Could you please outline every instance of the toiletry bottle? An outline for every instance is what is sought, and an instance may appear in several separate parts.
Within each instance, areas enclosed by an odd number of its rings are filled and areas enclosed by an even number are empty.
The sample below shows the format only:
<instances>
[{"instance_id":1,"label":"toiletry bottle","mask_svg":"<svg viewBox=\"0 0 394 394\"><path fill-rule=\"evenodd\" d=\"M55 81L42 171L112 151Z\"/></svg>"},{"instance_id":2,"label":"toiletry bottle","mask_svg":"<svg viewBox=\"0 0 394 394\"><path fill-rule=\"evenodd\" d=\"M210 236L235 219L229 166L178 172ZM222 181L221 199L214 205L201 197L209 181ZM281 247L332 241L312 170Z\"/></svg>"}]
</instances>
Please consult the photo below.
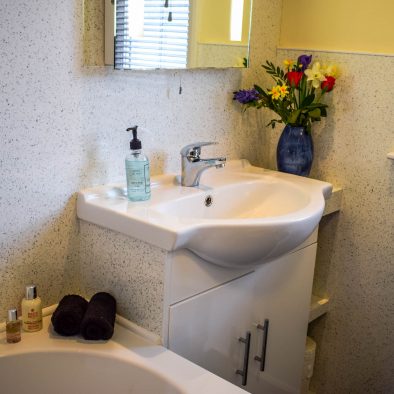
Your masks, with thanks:
<instances>
[{"instance_id":1,"label":"toiletry bottle","mask_svg":"<svg viewBox=\"0 0 394 394\"><path fill-rule=\"evenodd\" d=\"M25 298L22 299L22 325L24 331L31 332L38 331L42 329L42 305L40 297L37 296L37 289L35 285L27 285L26 288L26 293Z\"/></svg>"},{"instance_id":2,"label":"toiletry bottle","mask_svg":"<svg viewBox=\"0 0 394 394\"><path fill-rule=\"evenodd\" d=\"M141 147L142 149L141 141L137 139L137 126L128 128L127 131L131 130L133 134L133 138L130 142L131 153L126 157L125 161L127 184L127 193L129 201L141 201L148 200L151 194L150 187L150 179L149 160L142 152Z\"/></svg>"},{"instance_id":3,"label":"toiletry bottle","mask_svg":"<svg viewBox=\"0 0 394 394\"><path fill-rule=\"evenodd\" d=\"M21 341L21 322L18 318L17 313L17 309L12 309L8 310L8 318L6 322L6 339L8 343L16 343Z\"/></svg>"}]
</instances>

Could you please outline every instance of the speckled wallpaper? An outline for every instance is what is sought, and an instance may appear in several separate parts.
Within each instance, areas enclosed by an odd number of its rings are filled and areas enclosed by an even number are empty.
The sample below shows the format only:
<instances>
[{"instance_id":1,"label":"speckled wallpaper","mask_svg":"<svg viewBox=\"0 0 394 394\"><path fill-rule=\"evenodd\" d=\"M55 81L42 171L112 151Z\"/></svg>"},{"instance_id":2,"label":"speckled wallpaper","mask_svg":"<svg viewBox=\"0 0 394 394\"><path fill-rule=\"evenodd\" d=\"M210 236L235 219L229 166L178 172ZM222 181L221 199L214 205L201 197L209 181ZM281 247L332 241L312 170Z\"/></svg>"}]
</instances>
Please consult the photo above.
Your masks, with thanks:
<instances>
[{"instance_id":1,"label":"speckled wallpaper","mask_svg":"<svg viewBox=\"0 0 394 394\"><path fill-rule=\"evenodd\" d=\"M394 57L316 52L308 52L323 63L335 63L339 65L342 74L337 81L337 86L330 98L327 119L314 127L315 159L311 177L323 179L343 188L343 205L340 213L323 218L320 226L319 243L315 273L314 293L323 296L329 296L331 301L328 314L312 324L308 333L317 341L317 354L315 370L311 387L317 394L357 394L394 393L394 387L394 208L394 162L385 157L394 148L394 94L392 88L394 84ZM296 58L303 52L279 50L277 59ZM273 165L276 142L274 137L271 152L271 165Z\"/></svg>"},{"instance_id":2,"label":"speckled wallpaper","mask_svg":"<svg viewBox=\"0 0 394 394\"><path fill-rule=\"evenodd\" d=\"M278 19L281 5L275 0L264 0L265 7L256 7L253 17L252 69L173 71L117 71L101 66L103 57L103 0L70 0L36 1L18 0L0 3L0 128L2 140L0 149L0 319L5 318L7 309L20 305L26 283L35 283L45 306L55 303L66 293L94 291L90 279L106 275L108 268L103 264L79 265L79 229L75 211L76 192L85 187L124 179L124 158L128 150L129 137L125 128L135 124L140 126L143 147L150 159L152 174L180 171L180 150L183 145L199 140L218 141L219 145L205 149L207 155L224 155L230 158L247 158L254 163L262 162L261 134L256 128L256 120L244 117L239 107L232 100L232 93L259 72L260 57L273 56L279 31ZM133 312L129 305L126 316L141 316L140 324L144 324L145 318L138 308ZM129 274L130 286L138 280L138 275ZM266 11L277 16L274 20L267 17ZM130 300L120 299L120 305L125 305Z\"/></svg>"}]
</instances>

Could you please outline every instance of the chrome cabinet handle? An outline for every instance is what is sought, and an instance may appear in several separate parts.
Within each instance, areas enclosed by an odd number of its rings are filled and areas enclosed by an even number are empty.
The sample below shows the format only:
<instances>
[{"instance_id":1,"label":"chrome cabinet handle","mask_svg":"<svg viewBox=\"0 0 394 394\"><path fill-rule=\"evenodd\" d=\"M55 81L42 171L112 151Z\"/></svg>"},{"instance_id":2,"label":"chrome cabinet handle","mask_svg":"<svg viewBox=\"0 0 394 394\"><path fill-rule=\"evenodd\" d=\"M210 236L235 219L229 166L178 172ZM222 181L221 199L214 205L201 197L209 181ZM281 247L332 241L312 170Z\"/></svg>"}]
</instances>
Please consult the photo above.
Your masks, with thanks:
<instances>
[{"instance_id":1,"label":"chrome cabinet handle","mask_svg":"<svg viewBox=\"0 0 394 394\"><path fill-rule=\"evenodd\" d=\"M265 369L266 351L267 347L267 343L269 326L269 319L265 319L263 325L259 324L258 323L257 328L263 330L263 339L262 344L261 355L259 356L255 356L254 359L255 360L260 362L260 371L264 371Z\"/></svg>"},{"instance_id":2,"label":"chrome cabinet handle","mask_svg":"<svg viewBox=\"0 0 394 394\"><path fill-rule=\"evenodd\" d=\"M246 386L247 382L248 366L249 359L250 345L251 335L250 331L246 331L246 337L244 338L240 337L238 340L243 343L245 344L245 348L243 366L242 370L236 370L236 374L238 374L242 376L242 381L241 385Z\"/></svg>"}]
</instances>

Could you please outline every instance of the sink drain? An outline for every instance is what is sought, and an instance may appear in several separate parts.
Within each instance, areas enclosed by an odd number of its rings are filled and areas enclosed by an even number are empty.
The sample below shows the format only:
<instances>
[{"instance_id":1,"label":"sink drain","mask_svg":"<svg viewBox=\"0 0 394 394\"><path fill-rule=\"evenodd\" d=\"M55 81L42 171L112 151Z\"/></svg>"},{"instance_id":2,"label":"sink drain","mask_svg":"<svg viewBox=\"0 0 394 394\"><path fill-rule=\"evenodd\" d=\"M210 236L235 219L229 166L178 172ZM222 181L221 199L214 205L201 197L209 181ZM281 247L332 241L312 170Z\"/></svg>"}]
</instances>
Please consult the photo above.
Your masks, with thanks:
<instances>
[{"instance_id":1,"label":"sink drain","mask_svg":"<svg viewBox=\"0 0 394 394\"><path fill-rule=\"evenodd\" d=\"M208 207L212 205L213 201L213 200L212 196L208 195L205 199L205 206Z\"/></svg>"}]
</instances>

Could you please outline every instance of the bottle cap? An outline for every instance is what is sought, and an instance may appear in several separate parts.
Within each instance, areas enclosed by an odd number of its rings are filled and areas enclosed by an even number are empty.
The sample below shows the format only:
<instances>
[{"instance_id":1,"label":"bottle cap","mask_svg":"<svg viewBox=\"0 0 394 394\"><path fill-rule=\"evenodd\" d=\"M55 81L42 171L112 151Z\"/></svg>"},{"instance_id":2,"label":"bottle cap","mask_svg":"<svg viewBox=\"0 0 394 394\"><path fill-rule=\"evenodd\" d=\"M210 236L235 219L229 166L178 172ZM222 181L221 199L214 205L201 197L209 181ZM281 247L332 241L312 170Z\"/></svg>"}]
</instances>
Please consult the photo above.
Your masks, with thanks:
<instances>
[{"instance_id":1,"label":"bottle cap","mask_svg":"<svg viewBox=\"0 0 394 394\"><path fill-rule=\"evenodd\" d=\"M138 126L137 125L127 129L127 131L132 131L133 135L133 138L130 142L130 149L133 150L140 150L142 147L141 141L137 138L137 130Z\"/></svg>"},{"instance_id":2,"label":"bottle cap","mask_svg":"<svg viewBox=\"0 0 394 394\"><path fill-rule=\"evenodd\" d=\"M37 298L37 289L35 285L29 285L27 286L26 287L26 294L25 298L28 300L31 300Z\"/></svg>"},{"instance_id":3,"label":"bottle cap","mask_svg":"<svg viewBox=\"0 0 394 394\"><path fill-rule=\"evenodd\" d=\"M13 308L14 309L9 309L8 312L8 321L16 321L18 318L17 313L17 309Z\"/></svg>"}]
</instances>

